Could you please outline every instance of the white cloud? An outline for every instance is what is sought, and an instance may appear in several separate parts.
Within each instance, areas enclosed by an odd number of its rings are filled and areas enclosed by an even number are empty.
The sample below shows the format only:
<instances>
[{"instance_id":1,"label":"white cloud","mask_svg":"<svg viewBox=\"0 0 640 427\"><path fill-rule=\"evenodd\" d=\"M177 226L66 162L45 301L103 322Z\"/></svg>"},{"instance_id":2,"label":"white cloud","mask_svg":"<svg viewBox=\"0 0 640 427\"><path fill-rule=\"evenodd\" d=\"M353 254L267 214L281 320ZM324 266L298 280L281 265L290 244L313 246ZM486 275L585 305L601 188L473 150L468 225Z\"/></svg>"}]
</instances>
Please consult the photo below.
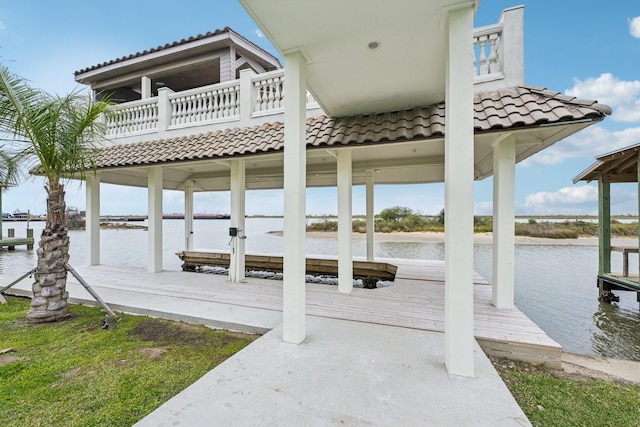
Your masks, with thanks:
<instances>
[{"instance_id":1,"label":"white cloud","mask_svg":"<svg viewBox=\"0 0 640 427\"><path fill-rule=\"evenodd\" d=\"M527 159L519 164L522 167L541 165L545 165L558 164L570 159L585 157L592 158L640 142L640 127L635 127L617 131L611 131L599 125L594 125L563 140Z\"/></svg>"},{"instance_id":2,"label":"white cloud","mask_svg":"<svg viewBox=\"0 0 640 427\"><path fill-rule=\"evenodd\" d=\"M256 28L255 33L259 38L263 38L265 37L264 33L259 29L257 29Z\"/></svg>"},{"instance_id":3,"label":"white cloud","mask_svg":"<svg viewBox=\"0 0 640 427\"><path fill-rule=\"evenodd\" d=\"M604 73L597 77L592 77L584 80L574 79L574 85L572 88L565 90L565 94L584 99L596 100L601 103L608 105L613 108L612 120L626 122L640 122L640 80L628 81L620 80L610 73Z\"/></svg>"},{"instance_id":4,"label":"white cloud","mask_svg":"<svg viewBox=\"0 0 640 427\"><path fill-rule=\"evenodd\" d=\"M474 203L474 214L477 215L492 215L493 211L493 203L489 201L485 201L483 202L478 202Z\"/></svg>"},{"instance_id":5,"label":"white cloud","mask_svg":"<svg viewBox=\"0 0 640 427\"><path fill-rule=\"evenodd\" d=\"M1 20L0 23L0 31L2 31L6 29L6 28L3 22Z\"/></svg>"},{"instance_id":6,"label":"white cloud","mask_svg":"<svg viewBox=\"0 0 640 427\"><path fill-rule=\"evenodd\" d=\"M527 195L524 202L518 206L519 210L526 214L536 214L540 215L557 214L593 214L597 212L598 191L596 185L581 185L583 186L565 187L553 192L539 192Z\"/></svg>"},{"instance_id":7,"label":"white cloud","mask_svg":"<svg viewBox=\"0 0 640 427\"><path fill-rule=\"evenodd\" d=\"M640 16L639 16L632 19L631 18L629 22L630 34L635 38L640 38Z\"/></svg>"}]
</instances>

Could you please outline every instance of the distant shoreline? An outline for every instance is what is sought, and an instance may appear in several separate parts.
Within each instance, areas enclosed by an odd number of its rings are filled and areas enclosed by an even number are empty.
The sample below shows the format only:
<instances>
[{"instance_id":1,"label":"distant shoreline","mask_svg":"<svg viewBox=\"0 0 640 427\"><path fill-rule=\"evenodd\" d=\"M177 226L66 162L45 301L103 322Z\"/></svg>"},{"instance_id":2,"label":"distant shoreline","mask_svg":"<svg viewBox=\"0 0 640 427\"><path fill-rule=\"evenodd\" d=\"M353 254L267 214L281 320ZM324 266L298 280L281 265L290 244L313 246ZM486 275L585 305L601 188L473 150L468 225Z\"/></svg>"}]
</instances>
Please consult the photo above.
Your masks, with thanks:
<instances>
[{"instance_id":1,"label":"distant shoreline","mask_svg":"<svg viewBox=\"0 0 640 427\"><path fill-rule=\"evenodd\" d=\"M445 239L445 233L439 232L400 232L382 233L376 232L374 236L376 241L387 242L426 242L443 243ZM583 237L564 239L541 238L525 236L515 236L515 245L524 245L587 246L593 246L597 247L599 243L597 237ZM339 233L332 231L307 231L306 235L308 238L321 239L329 239L336 240ZM479 244L493 244L493 233L474 233L474 243ZM637 238L612 238L612 245L625 246L629 246L637 244ZM366 240L366 234L364 233L352 233L353 240ZM283 231L272 231L270 234L282 236Z\"/></svg>"}]
</instances>

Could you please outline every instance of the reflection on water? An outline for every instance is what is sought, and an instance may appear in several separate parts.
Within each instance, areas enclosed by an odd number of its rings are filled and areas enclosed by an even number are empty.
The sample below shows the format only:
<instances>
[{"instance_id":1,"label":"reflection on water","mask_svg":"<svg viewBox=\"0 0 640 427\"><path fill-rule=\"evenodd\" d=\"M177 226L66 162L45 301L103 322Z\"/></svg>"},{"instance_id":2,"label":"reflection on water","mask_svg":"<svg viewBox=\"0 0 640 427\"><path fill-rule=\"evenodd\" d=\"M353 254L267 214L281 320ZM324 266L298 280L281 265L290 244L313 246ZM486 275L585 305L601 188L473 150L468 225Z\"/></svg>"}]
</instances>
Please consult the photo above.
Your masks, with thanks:
<instances>
[{"instance_id":1,"label":"reflection on water","mask_svg":"<svg viewBox=\"0 0 640 427\"><path fill-rule=\"evenodd\" d=\"M583 246L561 246L517 245L516 250L515 268L516 276L515 301L519 308L568 351L577 353L610 356L640 361L640 318L635 293L617 291L621 302L611 305L598 303L596 281L599 248ZM146 267L147 247L147 232L143 230L101 230L101 263L109 264ZM282 230L282 218L249 218L246 227L246 249L251 252L283 253L283 241L282 236L268 232ZM433 242L376 242L375 252L377 257L444 260L444 244ZM194 247L200 249L229 250L228 220L196 220L194 224ZM164 270L180 270L180 259L174 254L184 248L184 220L165 220L163 236ZM0 274L20 274L28 271L36 265L36 252L18 248L15 252L0 251ZM490 282L492 274L492 245L475 245L474 250L474 268ZM306 254L336 254L338 249L337 241L332 237L307 238ZM71 231L70 265L83 265L86 261L85 251L86 245L84 231ZM353 256L366 256L365 240L353 240ZM3 227L5 236L7 228L15 228L17 236L26 235L25 223L5 223ZM621 254L613 254L612 267L621 271ZM44 222L30 223L37 239ZM630 256L630 268L632 272L638 269L637 257Z\"/></svg>"},{"instance_id":2,"label":"reflection on water","mask_svg":"<svg viewBox=\"0 0 640 427\"><path fill-rule=\"evenodd\" d=\"M635 360L640 360L640 317L637 306L635 310L605 303L600 303L598 309L593 315L592 348L595 353L604 356Z\"/></svg>"}]
</instances>

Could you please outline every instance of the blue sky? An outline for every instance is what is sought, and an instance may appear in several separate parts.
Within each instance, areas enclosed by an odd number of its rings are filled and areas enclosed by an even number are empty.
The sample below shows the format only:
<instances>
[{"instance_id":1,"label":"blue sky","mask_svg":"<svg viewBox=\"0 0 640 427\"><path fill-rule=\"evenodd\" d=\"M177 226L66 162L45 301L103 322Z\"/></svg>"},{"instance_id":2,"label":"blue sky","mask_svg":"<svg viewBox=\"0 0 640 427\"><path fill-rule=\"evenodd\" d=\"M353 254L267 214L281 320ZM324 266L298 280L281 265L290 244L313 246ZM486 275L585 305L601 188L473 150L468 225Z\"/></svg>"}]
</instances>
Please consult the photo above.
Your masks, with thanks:
<instances>
[{"instance_id":1,"label":"blue sky","mask_svg":"<svg viewBox=\"0 0 640 427\"><path fill-rule=\"evenodd\" d=\"M571 179L593 163L594 156L640 142L640 7L633 1L613 0L604 7L594 0L532 0L528 2L501 0L483 0L476 16L475 27L496 23L503 9L525 4L525 82L582 98L595 99L612 107L614 113L603 122L562 141L516 166L516 214L595 214L597 210L597 190L594 184L572 184ZM13 72L30 80L33 86L55 93L64 94L78 88L73 78L73 71L197 34L228 26L269 51L277 53L236 0L183 0L178 7L151 0L111 0L107 2L80 0L59 0L51 3L38 0L0 2L0 58ZM444 205L444 185L376 186L375 211L398 204L426 214L436 214ZM146 190L121 187L102 184L101 213L106 214L146 214ZM3 193L3 211L8 212L18 209L41 213L45 211L45 195L41 177ZM252 191L247 193L247 214L282 214L282 191ZM315 189L308 192L308 214L335 214L337 210L336 189ZM635 184L612 187L612 212L616 214L638 214ZM229 193L209 193L195 195L195 212L229 212ZM491 214L492 182L490 178L475 184L476 214ZM84 190L76 181L67 185L67 204L81 209L85 207ZM164 212L183 212L183 200L181 192L164 191ZM363 214L365 209L364 188L354 187L354 214Z\"/></svg>"}]
</instances>

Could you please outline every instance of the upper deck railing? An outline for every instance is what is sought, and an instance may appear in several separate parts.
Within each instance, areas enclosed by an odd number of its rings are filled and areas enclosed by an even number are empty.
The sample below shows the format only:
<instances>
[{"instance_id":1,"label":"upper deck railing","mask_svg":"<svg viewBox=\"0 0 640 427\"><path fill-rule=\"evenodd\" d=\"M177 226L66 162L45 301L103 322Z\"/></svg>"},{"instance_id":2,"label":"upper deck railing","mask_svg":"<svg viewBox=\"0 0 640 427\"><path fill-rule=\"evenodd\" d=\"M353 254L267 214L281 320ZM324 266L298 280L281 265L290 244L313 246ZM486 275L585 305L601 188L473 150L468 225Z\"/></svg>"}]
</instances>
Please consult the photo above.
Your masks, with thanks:
<instances>
[{"instance_id":1,"label":"upper deck railing","mask_svg":"<svg viewBox=\"0 0 640 427\"><path fill-rule=\"evenodd\" d=\"M174 93L169 88L160 88L156 97L120 104L114 108L114 114L106 119L106 138L122 142L129 142L121 139L149 139L170 134L179 136L198 127L199 133L231 126L248 126L276 120L283 113L284 81L284 70L277 70L257 75L250 70L241 71L239 79ZM524 82L523 48L522 39L523 28L522 7L504 10L499 23L475 29L473 38L475 58L473 66L476 89L481 90L516 85ZM309 93L307 99L308 115L321 114L320 106Z\"/></svg>"}]
</instances>

